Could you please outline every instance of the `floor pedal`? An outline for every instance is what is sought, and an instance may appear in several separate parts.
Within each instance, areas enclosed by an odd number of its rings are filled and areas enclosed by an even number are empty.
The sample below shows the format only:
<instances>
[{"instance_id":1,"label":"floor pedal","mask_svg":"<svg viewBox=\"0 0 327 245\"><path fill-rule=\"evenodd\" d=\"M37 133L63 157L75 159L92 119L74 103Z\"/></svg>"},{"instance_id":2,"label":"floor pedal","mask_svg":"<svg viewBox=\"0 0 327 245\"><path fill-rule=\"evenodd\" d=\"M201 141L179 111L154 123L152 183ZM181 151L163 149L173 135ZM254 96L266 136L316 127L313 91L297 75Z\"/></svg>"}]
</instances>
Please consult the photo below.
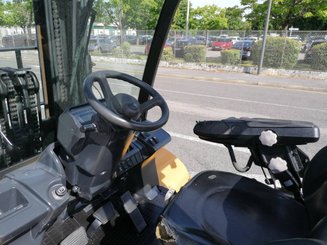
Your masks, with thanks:
<instances>
[{"instance_id":1,"label":"floor pedal","mask_svg":"<svg viewBox=\"0 0 327 245\"><path fill-rule=\"evenodd\" d=\"M61 245L87 245L88 243L88 238L84 227L80 226L82 227L80 227L65 238L60 244Z\"/></svg>"},{"instance_id":2,"label":"floor pedal","mask_svg":"<svg viewBox=\"0 0 327 245\"><path fill-rule=\"evenodd\" d=\"M122 200L124 205L124 209L131 219L136 229L139 233L143 231L146 227L147 225L140 211L137 206L137 204L135 200L132 196L130 192L126 192L121 196L121 200Z\"/></svg>"}]
</instances>

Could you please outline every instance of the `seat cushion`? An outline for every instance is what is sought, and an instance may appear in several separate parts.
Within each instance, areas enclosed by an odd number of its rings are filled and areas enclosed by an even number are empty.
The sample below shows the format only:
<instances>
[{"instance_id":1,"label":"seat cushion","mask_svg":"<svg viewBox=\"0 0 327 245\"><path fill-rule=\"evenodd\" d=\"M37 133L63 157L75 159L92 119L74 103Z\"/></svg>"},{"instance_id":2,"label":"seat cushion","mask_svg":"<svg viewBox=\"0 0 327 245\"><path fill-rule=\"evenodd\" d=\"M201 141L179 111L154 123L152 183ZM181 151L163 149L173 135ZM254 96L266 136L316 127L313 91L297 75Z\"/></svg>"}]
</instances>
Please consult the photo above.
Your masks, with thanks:
<instances>
[{"instance_id":1,"label":"seat cushion","mask_svg":"<svg viewBox=\"0 0 327 245\"><path fill-rule=\"evenodd\" d=\"M304 206L292 198L277 190L271 188L255 180L230 173L217 171L205 171L195 176L178 194L165 211L163 215L163 220L169 228L174 234L178 242L182 244L229 244L238 245L257 244L280 239L298 238L304 238L309 237L310 228L308 215Z\"/></svg>"}]
</instances>

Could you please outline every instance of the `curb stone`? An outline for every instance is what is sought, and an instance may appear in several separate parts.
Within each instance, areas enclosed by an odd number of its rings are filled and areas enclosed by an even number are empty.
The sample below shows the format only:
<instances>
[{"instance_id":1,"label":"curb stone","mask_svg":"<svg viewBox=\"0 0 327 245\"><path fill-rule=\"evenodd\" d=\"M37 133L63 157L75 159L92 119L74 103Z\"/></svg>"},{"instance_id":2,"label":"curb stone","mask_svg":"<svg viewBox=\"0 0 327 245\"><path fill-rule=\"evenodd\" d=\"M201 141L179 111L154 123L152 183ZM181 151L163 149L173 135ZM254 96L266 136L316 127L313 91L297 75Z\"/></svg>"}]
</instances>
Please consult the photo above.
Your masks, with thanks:
<instances>
[{"instance_id":1,"label":"curb stone","mask_svg":"<svg viewBox=\"0 0 327 245\"><path fill-rule=\"evenodd\" d=\"M162 61L160 63L160 67L174 68L181 69L187 69L207 71L217 71L236 72L257 75L257 67L247 67L231 66L210 64L188 63L182 63ZM325 88L311 87L298 85L294 85L264 82L266 83L241 80L223 80L218 78L206 77L202 77L200 76L196 79L202 79L219 82L230 83L235 83L251 85L271 87L281 88L292 89L315 92L320 92L327 93L327 87ZM263 75L285 77L292 77L322 80L327 80L327 72L303 71L291 70L279 69L263 68L261 74ZM133 64L145 65L145 60L134 59L120 58L114 58L102 56L93 56L91 60L100 62L104 61L116 63ZM175 74L176 75L169 75L181 78L194 79L194 76L179 75ZM167 75L159 74L157 75L163 76L167 76Z\"/></svg>"}]
</instances>

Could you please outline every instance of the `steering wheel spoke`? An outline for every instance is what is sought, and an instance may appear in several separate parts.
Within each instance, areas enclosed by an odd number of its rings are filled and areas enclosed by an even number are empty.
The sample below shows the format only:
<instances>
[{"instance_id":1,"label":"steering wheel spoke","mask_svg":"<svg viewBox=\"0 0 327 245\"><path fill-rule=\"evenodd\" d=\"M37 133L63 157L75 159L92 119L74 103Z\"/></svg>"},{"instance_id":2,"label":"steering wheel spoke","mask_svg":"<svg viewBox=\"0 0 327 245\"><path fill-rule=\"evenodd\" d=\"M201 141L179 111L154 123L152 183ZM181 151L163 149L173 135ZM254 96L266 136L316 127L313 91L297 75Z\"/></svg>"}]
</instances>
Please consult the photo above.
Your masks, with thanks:
<instances>
[{"instance_id":1,"label":"steering wheel spoke","mask_svg":"<svg viewBox=\"0 0 327 245\"><path fill-rule=\"evenodd\" d=\"M157 105L161 103L161 102L160 98L156 97L153 98L148 100L140 105L140 109L142 114L147 111L148 111L157 106L159 106Z\"/></svg>"}]
</instances>

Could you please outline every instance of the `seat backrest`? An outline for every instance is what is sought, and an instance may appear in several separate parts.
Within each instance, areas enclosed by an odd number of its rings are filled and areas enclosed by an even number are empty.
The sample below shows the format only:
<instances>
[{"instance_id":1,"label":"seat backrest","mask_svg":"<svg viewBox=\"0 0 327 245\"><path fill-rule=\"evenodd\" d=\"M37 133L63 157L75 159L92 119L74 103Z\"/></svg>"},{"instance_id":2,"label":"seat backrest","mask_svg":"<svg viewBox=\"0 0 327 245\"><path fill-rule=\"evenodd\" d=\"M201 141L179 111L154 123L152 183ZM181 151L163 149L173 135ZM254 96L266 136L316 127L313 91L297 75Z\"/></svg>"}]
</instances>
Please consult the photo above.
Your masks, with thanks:
<instances>
[{"instance_id":1,"label":"seat backrest","mask_svg":"<svg viewBox=\"0 0 327 245\"><path fill-rule=\"evenodd\" d=\"M303 181L303 191L304 199L311 221L311 226L314 227L318 222L327 217L327 147L324 147L317 153L311 161L306 170L304 174Z\"/></svg>"}]
</instances>

